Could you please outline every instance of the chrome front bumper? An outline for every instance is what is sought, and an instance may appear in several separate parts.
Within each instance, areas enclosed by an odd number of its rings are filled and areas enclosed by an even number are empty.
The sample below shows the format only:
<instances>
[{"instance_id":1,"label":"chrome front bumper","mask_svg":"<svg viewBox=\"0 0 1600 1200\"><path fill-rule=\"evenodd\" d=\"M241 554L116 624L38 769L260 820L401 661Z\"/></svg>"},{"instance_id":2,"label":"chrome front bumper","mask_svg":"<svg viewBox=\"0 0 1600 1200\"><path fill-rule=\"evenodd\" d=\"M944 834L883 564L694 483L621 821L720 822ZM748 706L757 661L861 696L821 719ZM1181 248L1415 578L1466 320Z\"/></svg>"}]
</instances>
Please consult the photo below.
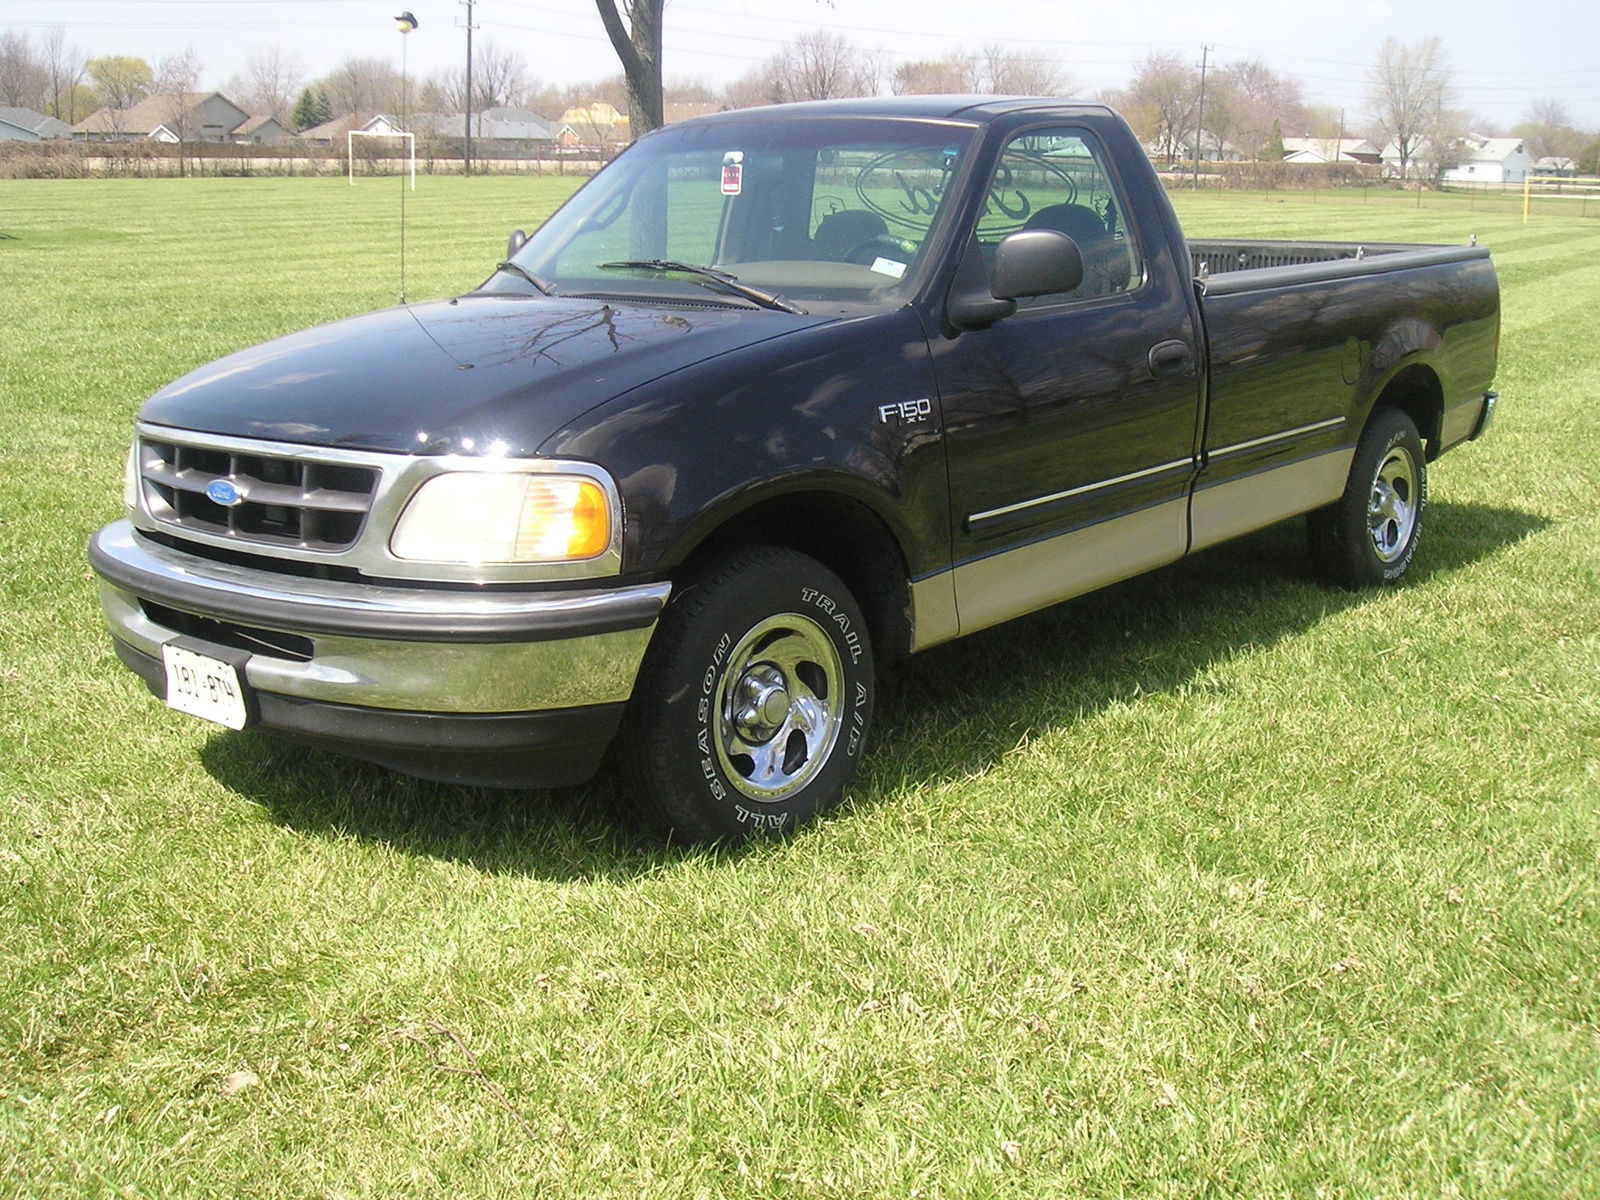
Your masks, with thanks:
<instances>
[{"instance_id":1,"label":"chrome front bumper","mask_svg":"<svg viewBox=\"0 0 1600 1200\"><path fill-rule=\"evenodd\" d=\"M240 628L300 635L313 645L308 662L274 655L270 650L252 652L245 666L246 682L257 691L300 700L421 714L510 714L619 704L630 696L639 665L671 586L665 583L573 591L464 590L397 587L300 578L204 559L152 542L123 520L97 532L90 544L89 559L100 579L100 599L113 638L136 653L159 661L162 645L181 635L152 618L142 601Z\"/></svg>"}]
</instances>

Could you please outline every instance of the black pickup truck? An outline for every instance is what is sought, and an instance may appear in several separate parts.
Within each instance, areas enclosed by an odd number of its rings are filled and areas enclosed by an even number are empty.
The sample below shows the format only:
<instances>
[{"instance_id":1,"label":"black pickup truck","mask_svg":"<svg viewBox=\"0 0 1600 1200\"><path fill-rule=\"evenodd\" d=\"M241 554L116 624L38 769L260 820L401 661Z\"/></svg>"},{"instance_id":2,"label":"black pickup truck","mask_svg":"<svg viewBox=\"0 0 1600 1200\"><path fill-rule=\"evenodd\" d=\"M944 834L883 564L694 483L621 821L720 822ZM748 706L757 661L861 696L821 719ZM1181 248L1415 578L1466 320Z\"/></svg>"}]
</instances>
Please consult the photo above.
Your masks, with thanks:
<instances>
[{"instance_id":1,"label":"black pickup truck","mask_svg":"<svg viewBox=\"0 0 1600 1200\"><path fill-rule=\"evenodd\" d=\"M235 728L252 725L429 778L498 786L553 786L586 779L609 747L644 816L690 840L783 832L840 799L859 761L872 717L875 666L1165 564L1234 536L1306 513L1313 559L1342 587L1393 583L1418 550L1429 462L1488 426L1500 324L1497 280L1486 248L1186 241L1147 156L1123 121L1102 106L1053 100L926 97L806 104L720 114L649 133L590 182L467 295L336 322L240 352L179 379L143 405L127 467L125 517L96 534L89 550L117 654L173 707Z\"/></svg>"}]
</instances>

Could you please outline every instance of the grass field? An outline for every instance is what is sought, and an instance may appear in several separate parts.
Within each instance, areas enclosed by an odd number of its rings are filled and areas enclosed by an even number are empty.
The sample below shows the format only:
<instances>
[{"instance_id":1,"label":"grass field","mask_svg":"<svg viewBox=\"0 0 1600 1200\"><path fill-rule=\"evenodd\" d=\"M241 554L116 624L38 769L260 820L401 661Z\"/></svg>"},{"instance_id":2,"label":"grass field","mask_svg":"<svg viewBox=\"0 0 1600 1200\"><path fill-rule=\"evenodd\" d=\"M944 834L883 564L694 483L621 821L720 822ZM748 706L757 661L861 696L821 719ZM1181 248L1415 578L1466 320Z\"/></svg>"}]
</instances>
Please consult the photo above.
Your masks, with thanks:
<instances>
[{"instance_id":1,"label":"grass field","mask_svg":"<svg viewBox=\"0 0 1600 1200\"><path fill-rule=\"evenodd\" d=\"M1404 197L1178 196L1191 234L1490 243L1505 291L1501 418L1492 436L1437 463L1426 540L1408 586L1378 595L1333 594L1310 581L1295 524L889 668L866 770L845 810L787 842L735 853L680 852L641 840L615 817L611 782L549 795L458 790L204 726L163 710L110 654L83 554L89 532L118 514L122 463L135 406L154 388L223 351L397 297L396 180L180 180L0 184L0 457L0 1193L6 1196L497 1197L1600 1197L1600 338L1600 220ZM558 180L425 178L409 201L409 297L443 296L485 276L513 225L533 226L571 184Z\"/></svg>"}]
</instances>

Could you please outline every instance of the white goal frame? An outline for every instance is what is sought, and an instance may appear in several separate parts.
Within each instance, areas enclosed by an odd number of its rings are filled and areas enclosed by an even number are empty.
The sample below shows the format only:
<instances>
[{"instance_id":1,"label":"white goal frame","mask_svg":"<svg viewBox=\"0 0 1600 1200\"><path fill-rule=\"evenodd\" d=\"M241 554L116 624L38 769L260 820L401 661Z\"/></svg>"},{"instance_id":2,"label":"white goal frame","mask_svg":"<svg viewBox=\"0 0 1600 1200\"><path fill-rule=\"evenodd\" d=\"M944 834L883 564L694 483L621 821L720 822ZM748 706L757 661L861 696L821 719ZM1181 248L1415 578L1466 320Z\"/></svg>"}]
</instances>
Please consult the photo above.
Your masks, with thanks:
<instances>
[{"instance_id":1,"label":"white goal frame","mask_svg":"<svg viewBox=\"0 0 1600 1200\"><path fill-rule=\"evenodd\" d=\"M351 129L347 131L347 162L349 182L352 187L355 183L353 146L355 137L388 138L404 139L407 143L409 162L410 190L415 191L416 180L415 135L410 132L387 132Z\"/></svg>"}]
</instances>

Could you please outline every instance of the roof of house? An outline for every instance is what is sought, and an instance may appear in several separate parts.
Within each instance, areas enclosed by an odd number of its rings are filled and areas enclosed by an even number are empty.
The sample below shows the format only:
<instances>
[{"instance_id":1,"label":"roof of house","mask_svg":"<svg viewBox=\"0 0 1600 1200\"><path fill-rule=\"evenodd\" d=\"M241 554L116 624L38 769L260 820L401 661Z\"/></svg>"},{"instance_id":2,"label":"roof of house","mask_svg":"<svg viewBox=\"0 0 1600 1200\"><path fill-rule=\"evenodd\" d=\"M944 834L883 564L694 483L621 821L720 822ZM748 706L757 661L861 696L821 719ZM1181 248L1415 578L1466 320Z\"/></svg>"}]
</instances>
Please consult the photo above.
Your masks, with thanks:
<instances>
[{"instance_id":1,"label":"roof of house","mask_svg":"<svg viewBox=\"0 0 1600 1200\"><path fill-rule=\"evenodd\" d=\"M714 102L666 103L663 107L663 119L665 124L670 124L724 111L728 106Z\"/></svg>"},{"instance_id":2,"label":"roof of house","mask_svg":"<svg viewBox=\"0 0 1600 1200\"><path fill-rule=\"evenodd\" d=\"M1487 162L1502 163L1517 155L1526 153L1524 140L1513 137L1485 137L1473 134L1466 137L1462 162Z\"/></svg>"},{"instance_id":3,"label":"roof of house","mask_svg":"<svg viewBox=\"0 0 1600 1200\"><path fill-rule=\"evenodd\" d=\"M1286 137L1282 139L1285 152L1285 161L1304 162L1329 162L1337 160L1362 161L1376 161L1381 151L1364 138L1342 138Z\"/></svg>"},{"instance_id":4,"label":"roof of house","mask_svg":"<svg viewBox=\"0 0 1600 1200\"><path fill-rule=\"evenodd\" d=\"M252 116L233 131L234 135L251 135L271 123L276 123L281 128L288 132L289 127L286 123L269 114L260 116Z\"/></svg>"},{"instance_id":5,"label":"roof of house","mask_svg":"<svg viewBox=\"0 0 1600 1200\"><path fill-rule=\"evenodd\" d=\"M529 110L498 105L472 114L473 136L477 138L510 141L555 142L567 126L562 122L552 122ZM465 113L426 113L412 115L409 120L413 132L440 137L464 137L466 118Z\"/></svg>"},{"instance_id":6,"label":"roof of house","mask_svg":"<svg viewBox=\"0 0 1600 1200\"><path fill-rule=\"evenodd\" d=\"M71 128L76 133L119 133L132 136L148 134L163 126L170 128L176 123L178 115L187 115L215 97L237 110L241 123L248 115L243 109L217 92L189 92L180 97L166 94L151 96L121 112L110 108L100 108Z\"/></svg>"},{"instance_id":7,"label":"roof of house","mask_svg":"<svg viewBox=\"0 0 1600 1200\"><path fill-rule=\"evenodd\" d=\"M71 133L72 125L53 117L27 108L0 106L0 121L28 131L42 139L67 136Z\"/></svg>"},{"instance_id":8,"label":"roof of house","mask_svg":"<svg viewBox=\"0 0 1600 1200\"><path fill-rule=\"evenodd\" d=\"M325 140L342 139L352 130L370 132L390 133L402 130L401 122L393 115L380 113L372 116L357 113L341 116L323 124L306 129L298 135L304 140Z\"/></svg>"}]
</instances>

